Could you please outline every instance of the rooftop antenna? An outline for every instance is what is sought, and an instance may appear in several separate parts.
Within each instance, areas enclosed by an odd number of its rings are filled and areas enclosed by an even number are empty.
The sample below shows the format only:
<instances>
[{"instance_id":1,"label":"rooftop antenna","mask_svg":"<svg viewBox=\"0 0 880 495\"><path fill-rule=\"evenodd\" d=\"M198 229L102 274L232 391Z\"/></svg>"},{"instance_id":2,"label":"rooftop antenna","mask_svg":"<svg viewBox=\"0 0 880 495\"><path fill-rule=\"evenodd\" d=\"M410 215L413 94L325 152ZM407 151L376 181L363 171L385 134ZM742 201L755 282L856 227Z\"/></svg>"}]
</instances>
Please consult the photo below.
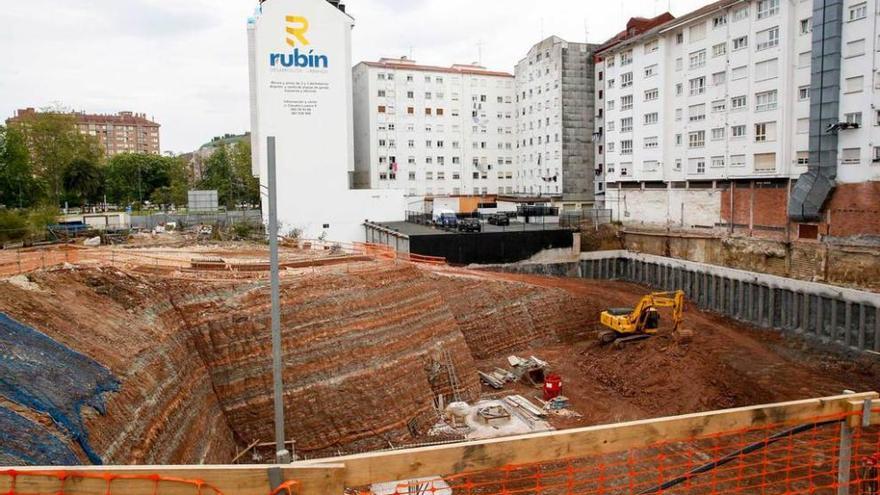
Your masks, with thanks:
<instances>
[{"instance_id":1,"label":"rooftop antenna","mask_svg":"<svg viewBox=\"0 0 880 495\"><path fill-rule=\"evenodd\" d=\"M589 45L589 33L588 22L586 18L584 18L584 29L585 37L584 42Z\"/></svg>"},{"instance_id":2,"label":"rooftop antenna","mask_svg":"<svg viewBox=\"0 0 880 495\"><path fill-rule=\"evenodd\" d=\"M483 64L483 50L484 42L481 40L477 42L478 54L478 64L482 66Z\"/></svg>"},{"instance_id":3,"label":"rooftop antenna","mask_svg":"<svg viewBox=\"0 0 880 495\"><path fill-rule=\"evenodd\" d=\"M413 60L413 45L410 45L409 48L409 59L412 60Z\"/></svg>"}]
</instances>

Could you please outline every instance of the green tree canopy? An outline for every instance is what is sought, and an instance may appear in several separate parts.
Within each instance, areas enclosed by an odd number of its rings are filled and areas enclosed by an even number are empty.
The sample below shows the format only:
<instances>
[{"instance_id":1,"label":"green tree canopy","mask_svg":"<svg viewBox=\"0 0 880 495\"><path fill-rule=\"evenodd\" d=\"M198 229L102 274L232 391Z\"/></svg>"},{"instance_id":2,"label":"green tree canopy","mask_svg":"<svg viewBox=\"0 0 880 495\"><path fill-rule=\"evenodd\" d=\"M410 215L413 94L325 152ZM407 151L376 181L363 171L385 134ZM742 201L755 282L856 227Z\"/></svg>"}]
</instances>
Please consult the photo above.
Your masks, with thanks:
<instances>
[{"instance_id":1,"label":"green tree canopy","mask_svg":"<svg viewBox=\"0 0 880 495\"><path fill-rule=\"evenodd\" d=\"M60 203L64 194L64 172L77 158L97 164L103 159L103 151L96 137L81 134L77 128L75 115L67 113L58 113L49 111L36 113L22 117L14 126L21 134L28 151L33 174L41 178L45 185L48 198L56 204Z\"/></svg>"},{"instance_id":2,"label":"green tree canopy","mask_svg":"<svg viewBox=\"0 0 880 495\"><path fill-rule=\"evenodd\" d=\"M75 158L64 171L63 180L66 196L74 206L79 206L98 201L103 190L104 186L103 168L95 163L83 158Z\"/></svg>"},{"instance_id":3,"label":"green tree canopy","mask_svg":"<svg viewBox=\"0 0 880 495\"><path fill-rule=\"evenodd\" d=\"M167 200L177 204L184 204L186 200L187 176L185 165L181 159L149 154L122 153L114 156L110 159L106 172L106 193L109 201L120 205L124 205L156 199ZM162 192L154 198L155 191L162 188L169 188L171 192Z\"/></svg>"},{"instance_id":4,"label":"green tree canopy","mask_svg":"<svg viewBox=\"0 0 880 495\"><path fill-rule=\"evenodd\" d=\"M251 174L251 152L250 143L245 140L231 147L224 144L218 146L212 155L206 159L202 180L198 185L200 189L211 190L217 190L219 202L229 208L233 208L242 203L256 205L260 204L259 181Z\"/></svg>"},{"instance_id":5,"label":"green tree canopy","mask_svg":"<svg viewBox=\"0 0 880 495\"><path fill-rule=\"evenodd\" d=\"M44 197L43 183L35 177L32 169L28 151L22 134L16 127L8 128L0 126L0 204L9 207L27 208L39 203Z\"/></svg>"}]
</instances>

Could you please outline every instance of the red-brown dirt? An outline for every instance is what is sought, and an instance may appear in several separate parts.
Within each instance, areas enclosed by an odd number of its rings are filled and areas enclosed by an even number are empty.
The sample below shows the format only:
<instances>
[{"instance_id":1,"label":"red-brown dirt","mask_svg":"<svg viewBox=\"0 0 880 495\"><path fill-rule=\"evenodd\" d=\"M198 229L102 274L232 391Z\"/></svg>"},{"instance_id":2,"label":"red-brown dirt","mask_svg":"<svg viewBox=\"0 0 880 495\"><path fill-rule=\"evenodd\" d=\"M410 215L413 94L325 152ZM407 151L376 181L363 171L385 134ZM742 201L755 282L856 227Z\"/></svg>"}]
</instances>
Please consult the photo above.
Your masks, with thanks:
<instances>
[{"instance_id":1,"label":"red-brown dirt","mask_svg":"<svg viewBox=\"0 0 880 495\"><path fill-rule=\"evenodd\" d=\"M718 315L688 307L685 312L685 327L695 331L691 343L679 343L668 334L669 327L651 339L629 343L622 349L599 345L592 336L598 317L598 308L632 306L650 290L634 284L503 273L488 273L489 278L523 282L549 288L563 289L586 306L597 308L594 314L583 322L583 340L529 349L518 354L533 354L549 362L564 378L563 394L571 399L575 410L584 415L582 419L559 421L562 426L596 424L741 406L840 394L843 390L868 391L880 388L880 362L868 356L844 355L834 349L825 349L794 335L755 328ZM503 358L478 363L478 366L502 365Z\"/></svg>"},{"instance_id":2,"label":"red-brown dirt","mask_svg":"<svg viewBox=\"0 0 880 495\"><path fill-rule=\"evenodd\" d=\"M628 284L475 271L386 261L356 262L288 270L282 278L282 316L287 437L296 439L298 452L312 457L420 442L437 417L431 402L440 394L451 396L448 367L454 367L464 399L475 399L481 391L475 371L505 364L508 354L539 356L564 377L564 393L583 418L554 420L559 428L836 394L846 388L860 391L879 388L880 367L868 358L845 357L773 331L762 331L689 308L685 324L696 332L691 344L679 344L665 334L618 349L596 345L593 334L602 308L634 304L647 289ZM120 390L107 393L107 414L85 408L83 415L91 444L107 463L223 463L252 442L273 439L267 281L263 278L242 278L235 273L167 268L121 270L92 261L85 265L31 273L25 282L0 282L0 311L109 369L121 382ZM532 397L538 392L518 384L508 389ZM41 416L9 405L35 422ZM65 435L42 420L50 435ZM10 399L0 396L0 408Z\"/></svg>"}]
</instances>

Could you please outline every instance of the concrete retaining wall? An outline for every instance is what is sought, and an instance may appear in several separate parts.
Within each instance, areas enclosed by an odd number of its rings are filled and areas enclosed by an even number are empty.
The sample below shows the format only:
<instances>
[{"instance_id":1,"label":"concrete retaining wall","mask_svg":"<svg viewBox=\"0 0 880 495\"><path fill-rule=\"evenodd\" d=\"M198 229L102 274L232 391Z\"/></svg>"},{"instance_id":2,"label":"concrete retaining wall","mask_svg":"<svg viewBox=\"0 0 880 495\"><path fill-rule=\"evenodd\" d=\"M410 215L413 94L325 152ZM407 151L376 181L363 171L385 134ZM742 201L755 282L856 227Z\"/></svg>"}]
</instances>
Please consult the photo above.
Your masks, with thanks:
<instances>
[{"instance_id":1,"label":"concrete retaining wall","mask_svg":"<svg viewBox=\"0 0 880 495\"><path fill-rule=\"evenodd\" d=\"M561 263L529 263L503 266L502 270L548 275L634 282L659 290L684 290L689 301L701 309L718 313L759 327L783 330L861 351L880 353L880 294L711 265L625 251L603 251L582 254L579 262Z\"/></svg>"}]
</instances>

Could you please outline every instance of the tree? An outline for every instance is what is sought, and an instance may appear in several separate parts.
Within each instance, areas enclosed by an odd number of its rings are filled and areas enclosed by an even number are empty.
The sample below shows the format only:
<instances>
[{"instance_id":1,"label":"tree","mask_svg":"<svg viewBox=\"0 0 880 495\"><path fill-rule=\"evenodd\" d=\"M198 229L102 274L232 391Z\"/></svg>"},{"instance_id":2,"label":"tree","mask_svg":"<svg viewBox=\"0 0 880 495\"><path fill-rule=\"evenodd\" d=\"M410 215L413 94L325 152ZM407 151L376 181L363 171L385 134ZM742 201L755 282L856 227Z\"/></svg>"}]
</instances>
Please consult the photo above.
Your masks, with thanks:
<instances>
[{"instance_id":1,"label":"tree","mask_svg":"<svg viewBox=\"0 0 880 495\"><path fill-rule=\"evenodd\" d=\"M150 154L130 153L123 153L112 157L107 166L105 183L108 200L120 205L125 205L150 200L157 189L171 186L174 173L179 159Z\"/></svg>"},{"instance_id":2,"label":"tree","mask_svg":"<svg viewBox=\"0 0 880 495\"><path fill-rule=\"evenodd\" d=\"M20 131L16 127L8 128L0 126L0 204L9 207L26 208L38 203L43 199L44 193L41 181L34 176L24 138Z\"/></svg>"},{"instance_id":3,"label":"tree","mask_svg":"<svg viewBox=\"0 0 880 495\"><path fill-rule=\"evenodd\" d=\"M65 192L67 197L74 200L74 205L81 206L98 200L100 194L103 188L103 170L95 163L83 158L75 158L64 171L63 180Z\"/></svg>"},{"instance_id":4,"label":"tree","mask_svg":"<svg viewBox=\"0 0 880 495\"><path fill-rule=\"evenodd\" d=\"M251 165L251 149L249 141L241 141L231 146L222 143L205 161L203 178L199 185L199 189L217 190L220 203L229 208L233 208L242 203L260 205L260 196L259 181L252 176Z\"/></svg>"},{"instance_id":5,"label":"tree","mask_svg":"<svg viewBox=\"0 0 880 495\"><path fill-rule=\"evenodd\" d=\"M20 118L14 126L22 135L28 152L33 173L45 183L48 198L55 204L59 204L64 194L64 175L66 168L78 158L94 163L100 163L103 157L103 151L96 137L80 134L76 124L76 117L72 114L50 111L31 114Z\"/></svg>"},{"instance_id":6,"label":"tree","mask_svg":"<svg viewBox=\"0 0 880 495\"><path fill-rule=\"evenodd\" d=\"M260 205L260 185L259 180L253 176L252 169L252 155L251 144L249 140L245 140L238 143L233 150L233 165L239 188L239 201L256 206Z\"/></svg>"},{"instance_id":7,"label":"tree","mask_svg":"<svg viewBox=\"0 0 880 495\"><path fill-rule=\"evenodd\" d=\"M224 144L217 147L215 151L205 161L203 177L199 185L199 189L210 190L217 190L219 203L229 208L235 208L237 192L235 184L235 176L234 169L228 146Z\"/></svg>"}]
</instances>

